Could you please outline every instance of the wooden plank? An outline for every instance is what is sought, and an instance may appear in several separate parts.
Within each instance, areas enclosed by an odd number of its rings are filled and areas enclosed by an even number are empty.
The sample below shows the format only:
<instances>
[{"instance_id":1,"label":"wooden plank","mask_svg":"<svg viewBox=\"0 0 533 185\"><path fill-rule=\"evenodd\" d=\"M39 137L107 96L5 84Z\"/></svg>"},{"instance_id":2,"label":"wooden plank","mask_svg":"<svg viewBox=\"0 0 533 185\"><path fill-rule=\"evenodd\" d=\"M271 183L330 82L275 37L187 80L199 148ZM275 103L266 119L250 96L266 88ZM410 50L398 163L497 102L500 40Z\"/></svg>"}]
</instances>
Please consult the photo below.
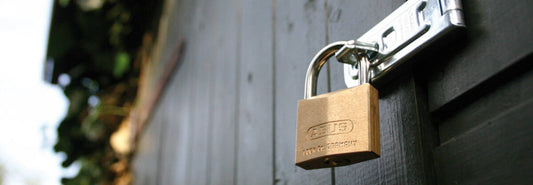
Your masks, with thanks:
<instances>
[{"instance_id":1,"label":"wooden plank","mask_svg":"<svg viewBox=\"0 0 533 185\"><path fill-rule=\"evenodd\" d=\"M130 119L135 119L135 122L138 124L134 133L136 137L138 135L143 131L147 121L148 121L153 114L155 107L160 103L163 93L166 89L168 85L170 79L176 72L179 67L182 63L181 56L183 55L182 51L184 51L185 43L182 39L176 47L171 56L170 61L160 64L165 67L161 75L158 75L159 79L155 81L155 87L152 89L150 89L150 93L146 94L145 101L141 104L137 104L136 109L138 116L130 116Z\"/></svg>"},{"instance_id":2,"label":"wooden plank","mask_svg":"<svg viewBox=\"0 0 533 185\"><path fill-rule=\"evenodd\" d=\"M325 2L321 0L292 0L294 1L279 2L275 4L275 29L274 48L275 63L274 108L275 134L274 138L275 148L275 157L274 161L275 179L274 183L285 184L328 184L332 182L330 169L305 170L294 165L295 155L295 149L297 105L297 101L303 98L304 88L304 81L307 68L311 59L322 47L326 45L325 38L326 34L325 15ZM322 75L319 76L319 93L327 92L327 68L323 68Z\"/></svg>"},{"instance_id":3,"label":"wooden plank","mask_svg":"<svg viewBox=\"0 0 533 185\"><path fill-rule=\"evenodd\" d=\"M452 110L457 107L461 107L462 101L453 101L464 94L473 93L468 91L484 82L495 74L504 70L526 56L533 51L533 19L528 18L533 16L531 9L533 6L533 1L521 1L511 3L493 0L489 1L474 0L472 1L462 1L467 28L467 34L465 38L456 42L453 47L443 48L433 58L432 66L428 68L429 72L428 81L429 106L431 111L435 111L443 106L448 105L452 107L446 110Z\"/></svg>"},{"instance_id":4,"label":"wooden plank","mask_svg":"<svg viewBox=\"0 0 533 185\"><path fill-rule=\"evenodd\" d=\"M157 155L155 157L154 155L156 162L157 166L157 170L155 172L156 175L154 184L161 184L165 183L167 175L167 174L165 167L169 166L165 164L166 159L166 155L165 155L168 149L166 146L167 142L167 137L168 132L167 132L169 125L166 120L167 120L166 114L167 112L164 105L159 104L157 109L158 113L152 115L157 116L159 117L154 119L158 120L157 121L159 126L160 131L158 137L153 139L157 140L156 144L158 145ZM161 97L162 99L162 94Z\"/></svg>"},{"instance_id":5,"label":"wooden plank","mask_svg":"<svg viewBox=\"0 0 533 185\"><path fill-rule=\"evenodd\" d=\"M432 167L426 165L431 165L430 153L432 145L422 142L422 138L435 137L435 135L426 136L421 134L422 124L430 124L422 121L419 115L417 101L420 101L417 96L413 77L409 76L392 81L390 85L380 91L380 98L379 102L380 110L381 156L376 159L344 167L335 168L336 182L342 184L434 184L432 177Z\"/></svg>"},{"instance_id":6,"label":"wooden plank","mask_svg":"<svg viewBox=\"0 0 533 185\"><path fill-rule=\"evenodd\" d=\"M376 159L348 166L335 168L335 183L340 184L435 184L432 154L432 149L437 143L435 127L430 124L426 104L424 92L412 75L412 72L408 69L397 78L389 82L387 86L380 89L380 111L381 157ZM404 1L367 0L369 1L328 1L328 30L330 42L344 40L356 39L367 31L401 5ZM345 89L343 70L343 65L332 59L330 65L332 90Z\"/></svg>"},{"instance_id":7,"label":"wooden plank","mask_svg":"<svg viewBox=\"0 0 533 185\"><path fill-rule=\"evenodd\" d=\"M200 184L207 184L207 169L209 169L208 156L208 143L212 137L209 133L210 121L212 114L212 103L213 83L214 63L213 65L214 56L211 52L214 48L213 44L208 44L213 42L211 33L216 30L212 30L214 11L212 2L204 1L198 1L194 11L194 15L191 26L195 31L191 33L190 39L191 43L188 45L192 52L191 61L193 64L192 70L193 72L192 77L196 80L192 87L192 92L193 96L190 103L191 115L190 123L191 123L190 137L188 143L190 152L188 157L187 164L188 173L186 177L187 179L185 184L189 184L193 185Z\"/></svg>"},{"instance_id":8,"label":"wooden plank","mask_svg":"<svg viewBox=\"0 0 533 185\"><path fill-rule=\"evenodd\" d=\"M192 62L190 58L191 52L184 53L175 49L181 47L182 51L186 51L180 41L184 40L184 34L188 34L183 27L171 26L175 24L190 24L191 19L181 19L191 12L193 3L182 1L177 2L167 1L166 5L173 7L166 8L166 14L162 18L157 42L153 49L151 60L153 66L149 74L152 78L159 79L161 75L158 71L165 71L167 68L160 68L167 66L169 62L179 63L183 63L183 65L176 66L177 70L172 73L168 82L164 87L164 92L158 98L160 102L155 109L151 112L153 119L161 121L161 132L158 137L153 136L145 139L150 141L140 141L149 144L139 144L138 154L135 160L136 164L134 171L147 171L151 173L156 173L149 179L142 175L136 175L134 183L139 184L185 184L189 169L186 168L189 154L190 120L190 100L192 96L191 89L191 85L194 84L194 78L191 77ZM158 154L153 147L144 145L155 145L159 146ZM148 85L153 87L157 85L153 81L148 81ZM139 153L148 153L143 155Z\"/></svg>"},{"instance_id":9,"label":"wooden plank","mask_svg":"<svg viewBox=\"0 0 533 185\"><path fill-rule=\"evenodd\" d=\"M177 86L178 91L183 91L183 96L178 98L183 102L171 103L174 106L178 105L177 111L172 113L174 118L172 121L174 125L180 125L179 132L170 134L174 136L169 143L175 144L173 152L168 152L176 158L173 164L173 169L176 169L171 176L172 177L171 182L177 182L173 184L184 184L187 182L187 178L190 174L188 167L190 161L191 151L189 151L190 140L192 133L191 133L193 122L191 122L192 118L191 116L192 112L190 108L192 104L191 98L195 96L193 93L193 85L197 82L192 76L192 72L193 62L190 60L185 60L188 62L183 65L183 68L177 73L183 73L184 78L177 78L185 82L183 86Z\"/></svg>"},{"instance_id":10,"label":"wooden plank","mask_svg":"<svg viewBox=\"0 0 533 185\"><path fill-rule=\"evenodd\" d=\"M415 136L417 140L417 144L415 149L420 157L421 164L417 162L417 165L422 165L425 181L428 184L437 184L436 173L434 162L434 150L439 144L438 130L438 126L432 122L429 110L427 99L427 87L425 84L425 76L415 72L415 78L414 82L415 86L416 102L416 110L415 110L418 117L416 118L419 125L418 131L420 135L419 137Z\"/></svg>"},{"instance_id":11,"label":"wooden plank","mask_svg":"<svg viewBox=\"0 0 533 185\"><path fill-rule=\"evenodd\" d=\"M492 77L486 81L482 88L483 93L478 93L474 96L469 97L468 100L463 100L463 105L453 111L448 111L444 114L433 115L435 122L439 124L439 133L440 139L443 143L463 134L476 127L481 123L494 118L494 116L506 111L525 101L527 101L533 98L533 86L530 85L533 83L533 64L531 61L533 54L505 71L504 73L500 73Z\"/></svg>"},{"instance_id":12,"label":"wooden plank","mask_svg":"<svg viewBox=\"0 0 533 185\"><path fill-rule=\"evenodd\" d=\"M184 184L187 172L186 165L188 151L188 147L190 135L189 130L191 126L189 119L190 112L189 108L190 104L191 91L189 87L194 81L189 71L192 65L190 61L187 61L178 71L173 78L164 95L161 111L163 111L162 119L162 123L166 124L166 128L162 131L165 136L160 142L164 143L163 146L162 162L160 164L160 177L159 184Z\"/></svg>"},{"instance_id":13,"label":"wooden plank","mask_svg":"<svg viewBox=\"0 0 533 185\"><path fill-rule=\"evenodd\" d=\"M239 46L238 51L230 53L239 53L239 57L238 102L239 111L238 120L238 150L236 163L237 163L237 184L273 184L273 91L273 28L272 1L256 0L251 0L247 1L242 1L241 9L242 13L240 17L241 20L239 38Z\"/></svg>"},{"instance_id":14,"label":"wooden plank","mask_svg":"<svg viewBox=\"0 0 533 185\"><path fill-rule=\"evenodd\" d=\"M187 169L184 168L185 164L188 141L189 126L188 119L189 112L187 107L188 99L182 97L188 97L190 90L186 87L190 82L189 72L187 72L189 65L184 65L170 82L164 93L160 99L162 100L153 111L150 123L146 125L147 127L148 136L143 132L135 162L136 160L135 170L146 171L151 175L136 175L135 183L144 184L182 184ZM159 129L159 133L153 133L152 127ZM158 147L156 148L146 145L154 145ZM176 105L184 105L182 106L174 106Z\"/></svg>"},{"instance_id":15,"label":"wooden plank","mask_svg":"<svg viewBox=\"0 0 533 185\"><path fill-rule=\"evenodd\" d=\"M133 160L133 172L135 176L134 184L156 184L159 177L158 172L158 160L157 156L159 156L161 145L157 142L160 138L161 132L161 123L157 113L149 120L149 124L144 128L146 129L141 136L138 143L136 156Z\"/></svg>"},{"instance_id":16,"label":"wooden plank","mask_svg":"<svg viewBox=\"0 0 533 185\"><path fill-rule=\"evenodd\" d=\"M207 42L212 46L202 52L208 52L212 54L213 67L209 72L213 73L214 77L212 85L213 89L210 98L212 114L211 116L208 137L211 137L208 147L208 155L207 184L236 184L234 177L235 177L236 134L237 82L237 65L237 61L238 25L238 0L232 0L230 1L213 1L213 10L212 25L208 26L210 29L206 34L211 35L212 40Z\"/></svg>"},{"instance_id":17,"label":"wooden plank","mask_svg":"<svg viewBox=\"0 0 533 185\"><path fill-rule=\"evenodd\" d=\"M193 72L194 62L194 54L193 50L187 50L187 41L192 44L192 41L187 39L192 38L195 32L191 32L189 27L184 27L181 25L192 25L192 19L190 15L193 11L195 6L194 1L170 1L166 4L173 7L168 8L168 12L162 16L160 29L165 29L159 31L158 44L153 50L160 50L160 53L155 53L151 60L180 60L181 65L171 78L170 82L162 99L162 108L159 108L164 112L162 116L163 123L167 125L164 131L166 137L158 142L164 143L162 159L159 168L160 177L159 184L186 184L190 171L188 167L190 159L191 153L189 149L192 136L191 108L194 95L192 86L196 83ZM176 48L180 40L183 40L185 44L182 49L181 56L175 59L172 48ZM163 65L158 61L159 65Z\"/></svg>"},{"instance_id":18,"label":"wooden plank","mask_svg":"<svg viewBox=\"0 0 533 185\"><path fill-rule=\"evenodd\" d=\"M467 133L461 135L437 148L435 152L435 156L437 166L438 178L440 184L530 184L533 180L533 151L533 128L531 124L533 121L533 99L531 99L506 111L495 117L480 124Z\"/></svg>"}]
</instances>

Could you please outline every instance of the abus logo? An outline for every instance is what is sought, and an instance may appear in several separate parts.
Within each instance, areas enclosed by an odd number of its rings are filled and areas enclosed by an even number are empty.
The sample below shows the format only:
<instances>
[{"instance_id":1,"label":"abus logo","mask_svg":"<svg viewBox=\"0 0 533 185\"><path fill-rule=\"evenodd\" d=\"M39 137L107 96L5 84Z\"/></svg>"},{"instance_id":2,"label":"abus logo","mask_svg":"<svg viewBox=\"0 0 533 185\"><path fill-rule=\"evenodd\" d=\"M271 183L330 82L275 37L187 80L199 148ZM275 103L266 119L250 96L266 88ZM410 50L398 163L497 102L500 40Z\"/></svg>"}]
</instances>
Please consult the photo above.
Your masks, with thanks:
<instances>
[{"instance_id":1,"label":"abus logo","mask_svg":"<svg viewBox=\"0 0 533 185\"><path fill-rule=\"evenodd\" d=\"M327 122L310 127L307 132L307 138L310 140L316 139L322 137L330 135L342 134L351 132L353 129L353 124L351 120L339 120L337 121Z\"/></svg>"}]
</instances>

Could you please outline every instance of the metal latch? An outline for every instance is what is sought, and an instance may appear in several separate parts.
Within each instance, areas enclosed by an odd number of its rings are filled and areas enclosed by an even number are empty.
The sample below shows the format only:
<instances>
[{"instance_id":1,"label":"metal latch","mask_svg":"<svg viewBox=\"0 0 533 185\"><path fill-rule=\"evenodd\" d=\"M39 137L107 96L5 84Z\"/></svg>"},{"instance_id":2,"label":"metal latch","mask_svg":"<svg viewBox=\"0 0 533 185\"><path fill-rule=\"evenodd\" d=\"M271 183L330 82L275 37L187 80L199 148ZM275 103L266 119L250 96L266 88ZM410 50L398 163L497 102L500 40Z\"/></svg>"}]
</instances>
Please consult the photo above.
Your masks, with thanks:
<instances>
[{"instance_id":1,"label":"metal latch","mask_svg":"<svg viewBox=\"0 0 533 185\"><path fill-rule=\"evenodd\" d=\"M383 20L363 35L356 40L355 44L359 46L359 52L362 48L368 55L370 62L369 75L372 82L379 81L382 76L392 69L398 66L423 48L435 41L439 38L461 27L465 27L461 4L460 0L409 0L393 12ZM359 77L357 65L354 65L354 57L346 57L348 52L358 52L353 47L345 46L336 53L337 60L344 63L344 76L347 87L353 87L359 85Z\"/></svg>"}]
</instances>

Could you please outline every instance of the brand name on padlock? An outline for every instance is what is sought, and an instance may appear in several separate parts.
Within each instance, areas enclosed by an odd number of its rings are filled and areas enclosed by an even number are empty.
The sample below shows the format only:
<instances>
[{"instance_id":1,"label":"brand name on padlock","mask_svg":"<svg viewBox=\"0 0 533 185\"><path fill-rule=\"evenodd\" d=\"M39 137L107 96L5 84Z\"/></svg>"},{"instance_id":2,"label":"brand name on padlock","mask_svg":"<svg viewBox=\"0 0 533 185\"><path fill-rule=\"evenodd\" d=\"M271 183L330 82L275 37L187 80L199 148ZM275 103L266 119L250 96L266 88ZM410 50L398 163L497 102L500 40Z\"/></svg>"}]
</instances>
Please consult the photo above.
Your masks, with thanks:
<instances>
[{"instance_id":1,"label":"brand name on padlock","mask_svg":"<svg viewBox=\"0 0 533 185\"><path fill-rule=\"evenodd\" d=\"M337 120L339 121L334 121L323 123L310 127L307 131L307 140L311 140L330 135L343 134L351 132L353 129L353 124L351 120Z\"/></svg>"}]
</instances>

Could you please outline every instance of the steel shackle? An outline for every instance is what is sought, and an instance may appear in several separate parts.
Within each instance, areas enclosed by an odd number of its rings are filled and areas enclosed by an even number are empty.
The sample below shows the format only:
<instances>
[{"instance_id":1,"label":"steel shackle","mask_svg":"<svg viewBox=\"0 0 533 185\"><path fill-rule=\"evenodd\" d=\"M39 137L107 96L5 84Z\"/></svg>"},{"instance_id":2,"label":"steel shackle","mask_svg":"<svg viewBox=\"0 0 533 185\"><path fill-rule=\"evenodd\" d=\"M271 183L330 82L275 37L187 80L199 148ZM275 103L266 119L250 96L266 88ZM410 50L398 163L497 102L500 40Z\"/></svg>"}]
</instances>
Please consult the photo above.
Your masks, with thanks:
<instances>
[{"instance_id":1,"label":"steel shackle","mask_svg":"<svg viewBox=\"0 0 533 185\"><path fill-rule=\"evenodd\" d=\"M311 61L306 74L304 99L308 99L311 97L316 95L317 88L316 84L317 84L318 77L320 70L330 57L335 54L338 50L349 42L350 41L338 41L328 45L322 49L315 55Z\"/></svg>"},{"instance_id":2,"label":"steel shackle","mask_svg":"<svg viewBox=\"0 0 533 185\"><path fill-rule=\"evenodd\" d=\"M355 49L358 49L354 40L348 41L338 41L330 44L325 47L318 52L312 59L307 71L305 82L305 88L304 99L308 99L311 97L316 95L317 87L316 85L317 83L319 73L322 67L332 55L336 54L336 52L340 52L338 56L344 56ZM359 71L359 84L369 83L370 79L368 72L370 64L367 54L358 54L355 56Z\"/></svg>"}]
</instances>

